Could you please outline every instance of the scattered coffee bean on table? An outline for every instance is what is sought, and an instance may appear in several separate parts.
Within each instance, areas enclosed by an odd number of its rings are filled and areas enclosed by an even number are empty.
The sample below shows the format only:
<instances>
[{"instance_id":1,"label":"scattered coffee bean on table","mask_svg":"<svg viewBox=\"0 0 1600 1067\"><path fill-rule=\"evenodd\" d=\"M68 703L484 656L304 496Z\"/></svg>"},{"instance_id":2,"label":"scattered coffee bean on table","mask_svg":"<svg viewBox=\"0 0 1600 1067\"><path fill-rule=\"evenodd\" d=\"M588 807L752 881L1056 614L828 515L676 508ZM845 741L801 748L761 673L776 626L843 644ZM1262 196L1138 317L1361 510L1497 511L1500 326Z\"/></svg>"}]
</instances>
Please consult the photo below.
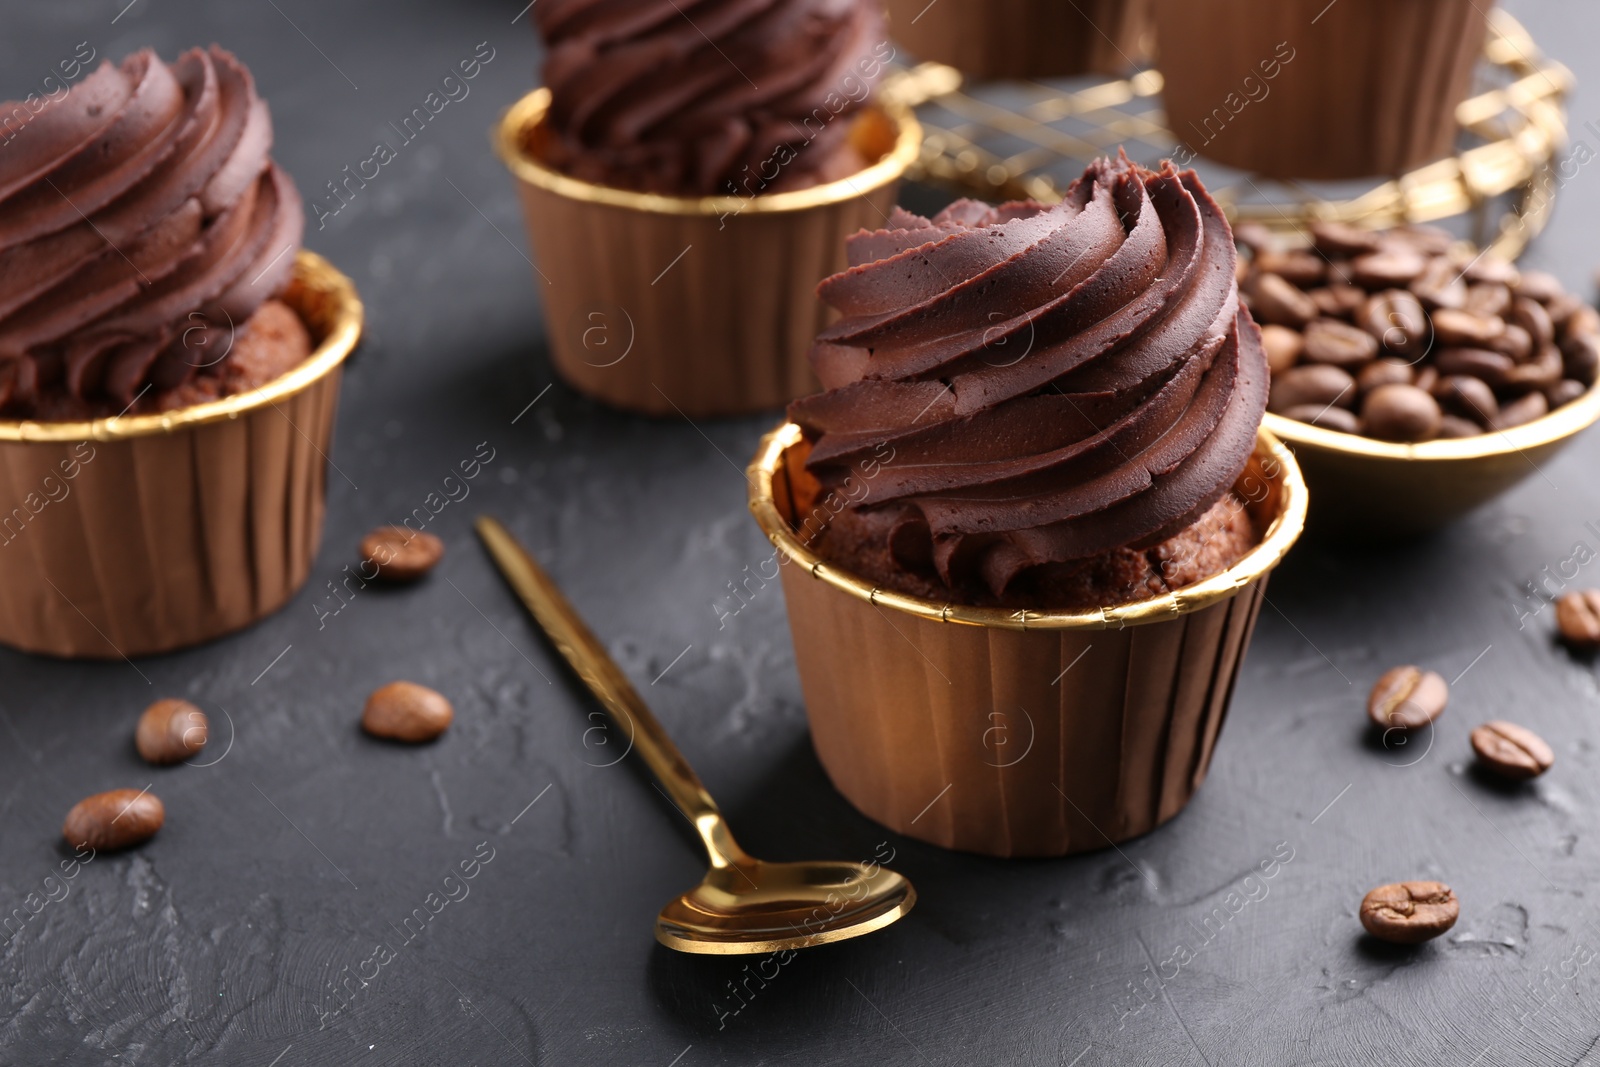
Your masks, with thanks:
<instances>
[{"instance_id":1,"label":"scattered coffee bean on table","mask_svg":"<svg viewBox=\"0 0 1600 1067\"><path fill-rule=\"evenodd\" d=\"M388 526L373 530L363 538L360 548L363 560L371 561L376 568L377 576L387 581L410 582L424 577L444 556L444 543L436 536L402 527Z\"/></svg>"},{"instance_id":2,"label":"scattered coffee bean on table","mask_svg":"<svg viewBox=\"0 0 1600 1067\"><path fill-rule=\"evenodd\" d=\"M1383 729L1396 728L1407 730L1420 729L1438 718L1448 702L1448 685L1439 674L1410 665L1394 667L1380 677L1370 694L1367 708L1370 719Z\"/></svg>"},{"instance_id":3,"label":"scattered coffee bean on table","mask_svg":"<svg viewBox=\"0 0 1600 1067\"><path fill-rule=\"evenodd\" d=\"M1600 590L1585 590L1567 593L1556 601L1556 619L1561 636L1571 645L1586 648L1600 647Z\"/></svg>"},{"instance_id":4,"label":"scattered coffee bean on table","mask_svg":"<svg viewBox=\"0 0 1600 1067\"><path fill-rule=\"evenodd\" d=\"M135 740L137 749L143 758L152 764L171 764L184 761L203 749L208 739L208 721L201 709L186 701L175 699L163 699L151 704L142 714L137 726Z\"/></svg>"},{"instance_id":5,"label":"scattered coffee bean on table","mask_svg":"<svg viewBox=\"0 0 1600 1067\"><path fill-rule=\"evenodd\" d=\"M1515 780L1527 780L1541 775L1553 765L1554 755L1548 744L1530 730L1509 722L1493 721L1477 727L1470 735L1471 744L1481 762L1489 769L1504 777Z\"/></svg>"},{"instance_id":6,"label":"scattered coffee bean on table","mask_svg":"<svg viewBox=\"0 0 1600 1067\"><path fill-rule=\"evenodd\" d=\"M445 697L432 689L406 681L397 681L384 686L372 693L367 700L362 717L362 726L369 733L379 737L413 743L430 741L441 735L453 722L453 707Z\"/></svg>"},{"instance_id":7,"label":"scattered coffee bean on table","mask_svg":"<svg viewBox=\"0 0 1600 1067\"><path fill-rule=\"evenodd\" d=\"M73 807L66 817L62 833L69 846L78 849L86 845L97 851L111 851L131 847L149 839L164 825L165 809L159 798L149 792L131 789L116 789L86 798Z\"/></svg>"},{"instance_id":8,"label":"scattered coffee bean on table","mask_svg":"<svg viewBox=\"0 0 1600 1067\"><path fill-rule=\"evenodd\" d=\"M1360 905L1360 921L1372 936L1391 943L1411 945L1422 943L1448 931L1455 923L1459 915L1459 902L1450 888L1438 882L1424 881L1410 881L1381 886L1369 892Z\"/></svg>"}]
</instances>

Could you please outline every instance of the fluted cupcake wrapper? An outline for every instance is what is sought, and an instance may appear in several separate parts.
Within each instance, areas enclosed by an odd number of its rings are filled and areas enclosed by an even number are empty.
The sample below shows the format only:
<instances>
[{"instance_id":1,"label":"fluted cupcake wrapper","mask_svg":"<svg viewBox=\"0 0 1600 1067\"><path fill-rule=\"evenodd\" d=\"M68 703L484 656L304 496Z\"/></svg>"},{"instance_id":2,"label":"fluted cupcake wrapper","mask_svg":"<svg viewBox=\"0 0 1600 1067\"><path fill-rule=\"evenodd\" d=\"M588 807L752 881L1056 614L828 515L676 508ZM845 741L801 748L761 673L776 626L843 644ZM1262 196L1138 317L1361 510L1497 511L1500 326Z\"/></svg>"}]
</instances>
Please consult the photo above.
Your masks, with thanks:
<instances>
[{"instance_id":1,"label":"fluted cupcake wrapper","mask_svg":"<svg viewBox=\"0 0 1600 1067\"><path fill-rule=\"evenodd\" d=\"M781 570L800 678L817 755L835 786L864 814L902 834L948 848L999 856L1051 856L1098 848L1148 832L1178 814L1203 782L1262 600L1267 576L1301 531L1305 510L1305 489L1288 450L1264 432L1237 490L1264 535L1259 546L1225 573L1153 601L1073 615L962 608L878 591L822 562L795 540L793 523L815 507L796 486L806 475L791 455L799 432L787 426L788 436L769 438L752 470L752 509L786 561Z\"/></svg>"},{"instance_id":2,"label":"fluted cupcake wrapper","mask_svg":"<svg viewBox=\"0 0 1600 1067\"><path fill-rule=\"evenodd\" d=\"M856 117L851 136L864 156L880 161L852 178L793 192L748 197L676 198L603 187L560 174L542 165L527 149L528 132L537 128L548 105L548 92L539 89L509 110L498 131L496 146L517 178L556 370L572 387L618 408L658 415L721 416L775 408L819 388L805 356L829 315L814 293L818 282L846 266L844 239L861 228L881 228L894 203L900 176L919 151L921 132L909 111L886 104Z\"/></svg>"},{"instance_id":3,"label":"fluted cupcake wrapper","mask_svg":"<svg viewBox=\"0 0 1600 1067\"><path fill-rule=\"evenodd\" d=\"M1217 161L1275 178L1337 179L1399 174L1451 154L1457 133L1456 108L1467 97L1487 33L1486 5L1469 0L1345 0L1330 6L1323 0L1250 0L1226 4L1210 0L1155 0L1154 23L1168 124L1179 143Z\"/></svg>"},{"instance_id":4,"label":"fluted cupcake wrapper","mask_svg":"<svg viewBox=\"0 0 1600 1067\"><path fill-rule=\"evenodd\" d=\"M0 423L0 642L32 652L68 657L118 658L175 650L242 628L281 607L306 579L321 537L328 460L344 359L359 337L362 309L348 280L319 257L302 251L285 301L302 317L318 346L306 363L259 390L177 411L81 423Z\"/></svg>"},{"instance_id":5,"label":"fluted cupcake wrapper","mask_svg":"<svg viewBox=\"0 0 1600 1067\"><path fill-rule=\"evenodd\" d=\"M1147 59L1148 0L983 0L888 0L891 36L916 58L947 64L978 80L1064 77L1088 73L1124 75Z\"/></svg>"}]
</instances>

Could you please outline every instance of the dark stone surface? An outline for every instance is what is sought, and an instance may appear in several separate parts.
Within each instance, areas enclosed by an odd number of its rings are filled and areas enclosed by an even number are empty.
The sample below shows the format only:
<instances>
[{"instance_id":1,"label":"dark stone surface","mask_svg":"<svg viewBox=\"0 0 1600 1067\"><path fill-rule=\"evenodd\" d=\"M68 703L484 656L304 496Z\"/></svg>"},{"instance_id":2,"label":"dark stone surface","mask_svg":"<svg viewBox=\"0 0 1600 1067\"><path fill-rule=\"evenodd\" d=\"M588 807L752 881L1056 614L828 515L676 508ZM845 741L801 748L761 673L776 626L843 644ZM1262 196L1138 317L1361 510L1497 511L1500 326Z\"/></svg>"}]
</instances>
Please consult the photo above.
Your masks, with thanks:
<instances>
[{"instance_id":1,"label":"dark stone surface","mask_svg":"<svg viewBox=\"0 0 1600 1067\"><path fill-rule=\"evenodd\" d=\"M741 467L771 418L700 425L619 417L576 397L552 382L511 181L487 148L486 128L533 81L536 51L518 0L440 4L57 0L10 9L0 41L1 96L19 95L83 39L111 57L148 43L166 55L213 38L241 52L275 108L279 158L309 195L357 160L482 40L497 50L486 72L309 244L354 276L370 310L368 338L346 377L324 549L309 586L279 616L209 647L135 663L67 664L0 652L0 916L23 904L61 862L60 819L86 793L151 784L168 806L167 828L136 853L99 857L0 949L0 1062L7 1064L674 1064L1570 1064L1590 1061L1600 1030L1600 935L1592 905L1599 693L1593 666L1556 646L1550 609L1525 620L1525 584L1600 539L1599 438L1591 435L1500 501L1425 544L1378 551L1303 544L1275 580L1207 786L1174 824L1122 848L1055 862L997 863L888 839L922 896L914 914L882 935L794 957L733 1015L743 962L681 957L655 945L649 927L659 905L699 876L700 861L683 824L630 761L615 766L591 713L475 545L469 521L480 510L500 514L539 553L676 734L752 852L773 858L870 857L886 837L832 792L810 750L779 591L772 586L719 629L725 585L768 553L745 511ZM367 528L408 513L485 440L495 455L469 495L432 522L450 555L419 588L365 592L320 624L318 607ZM1388 751L1369 734L1362 701L1379 671L1409 660L1461 679L1426 751ZM1407 877L1444 879L1463 900L1457 929L1417 951L1366 940L1355 909L1371 886ZM414 750L367 740L356 726L366 693L399 676L434 686L456 701L457 723L438 744ZM214 715L213 767L147 768L131 745L137 712L159 695L191 698ZM1582 166L1564 188L1555 224L1527 258L1587 293L1600 214L1600 170ZM1548 738L1558 762L1539 782L1508 789L1470 772L1470 727L1504 716ZM1599 15L1578 0L1510 3L1548 50L1593 79ZM480 847L493 860L409 942L402 925ZM334 990L383 940L399 950L342 1010ZM1600 149L1600 93L1583 86L1572 103L1574 137ZM1231 916L1227 895L1276 850L1294 858ZM1138 986L1183 944L1197 953L1156 991Z\"/></svg>"}]
</instances>

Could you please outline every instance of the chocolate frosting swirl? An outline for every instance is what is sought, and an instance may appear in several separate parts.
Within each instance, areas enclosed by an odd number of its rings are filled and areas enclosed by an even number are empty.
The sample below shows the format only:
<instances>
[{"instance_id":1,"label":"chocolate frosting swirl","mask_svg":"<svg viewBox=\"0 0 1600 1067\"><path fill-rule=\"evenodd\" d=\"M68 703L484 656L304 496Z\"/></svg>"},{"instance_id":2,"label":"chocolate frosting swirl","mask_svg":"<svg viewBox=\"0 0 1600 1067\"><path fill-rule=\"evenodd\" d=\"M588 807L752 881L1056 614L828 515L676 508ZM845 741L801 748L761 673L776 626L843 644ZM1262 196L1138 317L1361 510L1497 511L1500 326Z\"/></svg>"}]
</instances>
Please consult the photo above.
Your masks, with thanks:
<instances>
[{"instance_id":1,"label":"chocolate frosting swirl","mask_svg":"<svg viewBox=\"0 0 1600 1067\"><path fill-rule=\"evenodd\" d=\"M548 49L543 76L553 95L547 124L555 136L546 154L549 164L588 181L674 195L748 195L810 185L859 169L859 161L838 175L830 172L846 143L850 114L862 105L891 55L883 14L872 0L543 0L532 11Z\"/></svg>"},{"instance_id":2,"label":"chocolate frosting swirl","mask_svg":"<svg viewBox=\"0 0 1600 1067\"><path fill-rule=\"evenodd\" d=\"M899 508L889 544L897 563L937 575L956 595L1002 595L1032 569L1159 543L1195 521L1230 489L1249 459L1265 406L1268 374L1258 329L1237 296L1234 243L1227 221L1192 171L1145 171L1124 158L1094 162L1058 205L956 203L931 221L897 210L889 228L850 239L851 268L822 282L818 293L844 317L821 334L811 359L827 391L792 404L790 414L814 444L807 464L823 483L865 508Z\"/></svg>"},{"instance_id":3,"label":"chocolate frosting swirl","mask_svg":"<svg viewBox=\"0 0 1600 1067\"><path fill-rule=\"evenodd\" d=\"M233 55L215 47L188 51L169 67L147 49L99 68L30 118L0 151L0 409L27 411L43 392L60 388L78 399L126 407L150 388L169 389L200 373L215 373L230 332L283 287L291 273L303 230L301 203L293 182L271 162L272 121L248 71Z\"/></svg>"}]
</instances>

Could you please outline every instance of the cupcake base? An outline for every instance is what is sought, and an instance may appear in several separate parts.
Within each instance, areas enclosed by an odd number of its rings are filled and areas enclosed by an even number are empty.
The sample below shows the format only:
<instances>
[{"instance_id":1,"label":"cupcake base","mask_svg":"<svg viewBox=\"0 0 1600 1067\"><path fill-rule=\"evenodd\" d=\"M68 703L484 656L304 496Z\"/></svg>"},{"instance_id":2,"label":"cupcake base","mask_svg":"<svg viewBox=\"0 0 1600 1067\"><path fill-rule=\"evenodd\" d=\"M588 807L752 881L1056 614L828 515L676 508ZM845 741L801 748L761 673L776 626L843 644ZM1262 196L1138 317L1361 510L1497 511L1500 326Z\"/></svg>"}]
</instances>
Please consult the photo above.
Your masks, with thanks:
<instances>
[{"instance_id":1,"label":"cupcake base","mask_svg":"<svg viewBox=\"0 0 1600 1067\"><path fill-rule=\"evenodd\" d=\"M917 58L947 64L978 80L1065 77L1093 72L1119 77L1144 62L1149 0L1079 0L1071 4L1053 0L941 0L888 0L891 35Z\"/></svg>"}]
</instances>

